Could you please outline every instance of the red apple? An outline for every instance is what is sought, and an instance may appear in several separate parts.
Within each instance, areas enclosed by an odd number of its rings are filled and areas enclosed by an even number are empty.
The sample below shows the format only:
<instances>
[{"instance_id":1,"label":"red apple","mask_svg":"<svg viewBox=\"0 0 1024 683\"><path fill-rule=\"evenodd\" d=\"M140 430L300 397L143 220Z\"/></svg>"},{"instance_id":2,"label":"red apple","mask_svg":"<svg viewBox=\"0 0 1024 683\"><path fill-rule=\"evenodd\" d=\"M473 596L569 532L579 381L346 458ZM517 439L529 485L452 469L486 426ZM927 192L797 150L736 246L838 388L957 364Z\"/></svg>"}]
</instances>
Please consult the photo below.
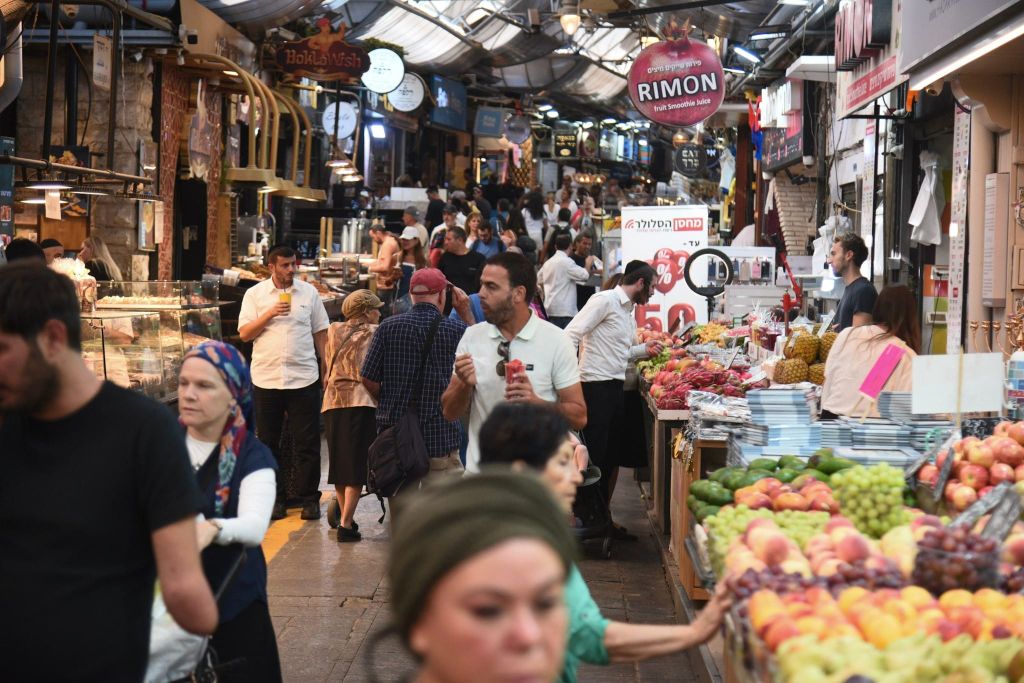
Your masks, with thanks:
<instances>
[{"instance_id":1,"label":"red apple","mask_svg":"<svg viewBox=\"0 0 1024 683\"><path fill-rule=\"evenodd\" d=\"M956 453L965 453L970 446L981 441L976 437L970 436L954 443L953 448Z\"/></svg>"},{"instance_id":2,"label":"red apple","mask_svg":"<svg viewBox=\"0 0 1024 683\"><path fill-rule=\"evenodd\" d=\"M1008 465L1014 467L1024 463L1024 447L1008 436L1001 436L999 437L993 437L991 447L997 461Z\"/></svg>"},{"instance_id":3,"label":"red apple","mask_svg":"<svg viewBox=\"0 0 1024 683\"><path fill-rule=\"evenodd\" d=\"M965 484L961 484L953 491L953 505L957 511L962 511L966 509L979 499L975 489Z\"/></svg>"},{"instance_id":4,"label":"red apple","mask_svg":"<svg viewBox=\"0 0 1024 683\"><path fill-rule=\"evenodd\" d=\"M989 482L989 471L984 467L974 464L968 464L962 468L959 477L962 482L977 491L987 486Z\"/></svg>"},{"instance_id":5,"label":"red apple","mask_svg":"<svg viewBox=\"0 0 1024 683\"><path fill-rule=\"evenodd\" d=\"M951 503L953 502L953 494L957 488L961 487L961 483L955 479L950 479L946 484L944 490L944 496L947 501Z\"/></svg>"},{"instance_id":6,"label":"red apple","mask_svg":"<svg viewBox=\"0 0 1024 683\"><path fill-rule=\"evenodd\" d=\"M1007 421L1003 421L996 425L993 431L993 436L1008 436L1008 430L1012 423Z\"/></svg>"},{"instance_id":7,"label":"red apple","mask_svg":"<svg viewBox=\"0 0 1024 683\"><path fill-rule=\"evenodd\" d=\"M994 486L986 486L978 491L978 499L983 498L995 488ZM980 534L980 529L979 532Z\"/></svg>"},{"instance_id":8,"label":"red apple","mask_svg":"<svg viewBox=\"0 0 1024 683\"><path fill-rule=\"evenodd\" d=\"M1011 437L1020 444L1024 446L1024 421L1011 424L1007 431L1007 436Z\"/></svg>"},{"instance_id":9,"label":"red apple","mask_svg":"<svg viewBox=\"0 0 1024 683\"><path fill-rule=\"evenodd\" d=\"M937 466L928 464L922 467L918 474L918 480L930 486L934 486L939 476L939 469Z\"/></svg>"},{"instance_id":10,"label":"red apple","mask_svg":"<svg viewBox=\"0 0 1024 683\"><path fill-rule=\"evenodd\" d=\"M991 485L997 485L1005 481L1011 482L1015 482L1015 469L1008 464L998 462L991 467L989 473Z\"/></svg>"},{"instance_id":11,"label":"red apple","mask_svg":"<svg viewBox=\"0 0 1024 683\"><path fill-rule=\"evenodd\" d=\"M967 459L971 464L980 466L988 469L995 461L995 455L991 446L983 443L981 444L972 444L967 450Z\"/></svg>"},{"instance_id":12,"label":"red apple","mask_svg":"<svg viewBox=\"0 0 1024 683\"><path fill-rule=\"evenodd\" d=\"M1024 481L1024 465L1020 465L1015 468L1015 482Z\"/></svg>"}]
</instances>

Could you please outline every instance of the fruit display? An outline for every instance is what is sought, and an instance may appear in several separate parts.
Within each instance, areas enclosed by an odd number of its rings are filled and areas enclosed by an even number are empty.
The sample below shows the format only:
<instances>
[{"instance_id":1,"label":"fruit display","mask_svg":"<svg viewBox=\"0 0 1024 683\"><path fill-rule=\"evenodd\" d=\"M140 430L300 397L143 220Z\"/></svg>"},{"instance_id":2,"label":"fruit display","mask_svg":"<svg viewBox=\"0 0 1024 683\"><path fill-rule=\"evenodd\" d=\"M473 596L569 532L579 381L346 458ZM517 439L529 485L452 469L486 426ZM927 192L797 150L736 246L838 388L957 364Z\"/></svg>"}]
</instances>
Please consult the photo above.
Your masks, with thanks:
<instances>
[{"instance_id":1,"label":"fruit display","mask_svg":"<svg viewBox=\"0 0 1024 683\"><path fill-rule=\"evenodd\" d=\"M694 331L701 344L717 343L730 331L727 325L717 321L712 321L702 326L698 326Z\"/></svg>"},{"instance_id":2,"label":"fruit display","mask_svg":"<svg viewBox=\"0 0 1024 683\"><path fill-rule=\"evenodd\" d=\"M920 586L908 586L901 589L868 590L860 587L846 587L836 596L822 588L813 587L802 593L779 594L769 590L760 590L752 595L746 605L750 625L773 652L788 640L811 634L820 642L848 636L860 639L881 650L905 638L934 635L945 643L963 635L974 641L989 641L1024 636L1024 596L1003 594L990 588L974 592L958 588L944 592L937 598ZM858 662L854 673L865 675Z\"/></svg>"},{"instance_id":3,"label":"fruit display","mask_svg":"<svg viewBox=\"0 0 1024 683\"><path fill-rule=\"evenodd\" d=\"M805 512L791 511L774 512L766 509L753 510L743 505L725 507L717 514L706 519L703 526L708 530L709 542L709 554L714 572L718 577L724 574L725 561L732 543L735 539L745 536L749 524L756 519L764 519L772 521L782 533L802 549L811 538L821 532L830 517L828 513L812 511ZM734 574L741 574L748 568L757 569L761 566L753 563L750 567L734 567Z\"/></svg>"},{"instance_id":4,"label":"fruit display","mask_svg":"<svg viewBox=\"0 0 1024 683\"><path fill-rule=\"evenodd\" d=\"M810 565L797 543L789 537L770 519L758 519L750 522L744 534L733 539L727 553L724 567L726 576L740 575L750 570L759 571L775 566L784 573L809 577L813 575Z\"/></svg>"},{"instance_id":5,"label":"fruit display","mask_svg":"<svg viewBox=\"0 0 1024 683\"><path fill-rule=\"evenodd\" d=\"M957 588L969 590L995 586L999 583L998 567L1000 556L998 545L994 539L985 538L962 526L930 529L918 543L918 550L912 576L914 583L937 594Z\"/></svg>"},{"instance_id":6,"label":"fruit display","mask_svg":"<svg viewBox=\"0 0 1024 683\"><path fill-rule=\"evenodd\" d=\"M721 506L733 503L752 509L791 510L813 510L836 514L840 509L828 484L829 474L808 467L808 460L790 455L775 460L770 458L758 458L745 467L724 467L709 473L707 479L693 482L687 503L700 522L719 511Z\"/></svg>"},{"instance_id":7,"label":"fruit display","mask_svg":"<svg viewBox=\"0 0 1024 683\"><path fill-rule=\"evenodd\" d=\"M809 376L809 366L805 360L798 358L794 358L780 361L776 364L774 373L772 380L777 384L796 384L802 382L807 381Z\"/></svg>"},{"instance_id":8,"label":"fruit display","mask_svg":"<svg viewBox=\"0 0 1024 683\"><path fill-rule=\"evenodd\" d=\"M845 636L823 642L811 633L786 641L777 652L778 680L799 683L871 683L875 681L924 682L928 681L957 683L999 681L1007 682L1021 680L1012 674L1015 660L1024 661L1020 656L1024 643L1014 638L977 641L964 634L945 643L939 635L916 634L895 641L884 648L879 648L859 638Z\"/></svg>"},{"instance_id":9,"label":"fruit display","mask_svg":"<svg viewBox=\"0 0 1024 683\"><path fill-rule=\"evenodd\" d=\"M829 331L822 334L819 348L818 361L823 364L826 362L830 351L838 335L835 331Z\"/></svg>"},{"instance_id":10,"label":"fruit display","mask_svg":"<svg viewBox=\"0 0 1024 683\"><path fill-rule=\"evenodd\" d=\"M742 385L743 381L748 378L748 374L728 369L709 361L704 361L699 363L688 365L683 372L662 372L657 374L649 391L650 396L655 399L656 407L662 410L684 410L688 408L687 393L696 390L732 397L744 397L746 393Z\"/></svg>"},{"instance_id":11,"label":"fruit display","mask_svg":"<svg viewBox=\"0 0 1024 683\"><path fill-rule=\"evenodd\" d=\"M954 442L951 449L939 451L934 464L926 464L917 473L918 481L935 488L947 458L952 457L953 463L949 478L944 486L943 495L948 510L962 512L976 501L989 493L994 487L1003 482L1024 482L1024 422L1003 422L996 427L993 435L983 440L970 436Z\"/></svg>"},{"instance_id":12,"label":"fruit display","mask_svg":"<svg viewBox=\"0 0 1024 683\"><path fill-rule=\"evenodd\" d=\"M806 331L796 331L791 336L783 350L784 356L787 360L798 359L802 360L808 366L817 362L819 356L820 340L817 336Z\"/></svg>"},{"instance_id":13,"label":"fruit display","mask_svg":"<svg viewBox=\"0 0 1024 683\"><path fill-rule=\"evenodd\" d=\"M859 530L873 538L879 538L892 529L908 522L907 514L903 506L904 473L900 470L885 463L869 467L858 466L845 469L833 475L831 481L837 499L844 514L851 519Z\"/></svg>"}]
</instances>

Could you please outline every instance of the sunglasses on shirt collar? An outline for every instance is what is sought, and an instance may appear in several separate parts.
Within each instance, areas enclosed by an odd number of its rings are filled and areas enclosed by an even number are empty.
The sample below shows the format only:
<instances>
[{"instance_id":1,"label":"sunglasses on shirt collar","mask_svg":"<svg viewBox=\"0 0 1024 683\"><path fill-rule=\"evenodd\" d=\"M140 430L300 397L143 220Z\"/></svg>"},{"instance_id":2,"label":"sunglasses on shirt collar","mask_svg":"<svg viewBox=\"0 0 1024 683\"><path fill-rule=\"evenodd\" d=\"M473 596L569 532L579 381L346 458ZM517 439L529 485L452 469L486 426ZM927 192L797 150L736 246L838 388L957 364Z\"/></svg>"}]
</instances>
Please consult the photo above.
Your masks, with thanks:
<instances>
[{"instance_id":1,"label":"sunglasses on shirt collar","mask_svg":"<svg viewBox=\"0 0 1024 683\"><path fill-rule=\"evenodd\" d=\"M500 359L496 365L496 372L499 377L505 377L506 373L506 364L510 359L510 340L502 340L498 346L498 354Z\"/></svg>"}]
</instances>

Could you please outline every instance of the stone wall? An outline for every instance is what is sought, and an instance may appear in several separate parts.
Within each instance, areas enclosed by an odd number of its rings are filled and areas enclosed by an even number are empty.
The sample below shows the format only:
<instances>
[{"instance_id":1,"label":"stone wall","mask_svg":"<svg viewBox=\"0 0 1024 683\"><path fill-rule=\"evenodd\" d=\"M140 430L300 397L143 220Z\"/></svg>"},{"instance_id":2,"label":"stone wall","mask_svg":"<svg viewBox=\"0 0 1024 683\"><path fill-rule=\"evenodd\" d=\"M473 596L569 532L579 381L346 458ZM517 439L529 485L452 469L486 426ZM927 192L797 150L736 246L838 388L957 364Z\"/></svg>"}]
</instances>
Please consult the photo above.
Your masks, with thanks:
<instances>
[{"instance_id":1,"label":"stone wall","mask_svg":"<svg viewBox=\"0 0 1024 683\"><path fill-rule=\"evenodd\" d=\"M152 141L152 62L145 58L140 62L128 60L124 62L117 106L114 170L138 175L137 151L140 140ZM50 144L57 145L84 143L94 155L92 166L106 167L107 136L109 113L109 92L93 86L91 105L89 84L92 68L91 60L85 60L85 69L79 73L78 109L78 141L64 140L64 57L61 51L58 56L57 83L53 106L53 132ZM137 252L138 205L135 201L107 197L93 197L90 221L90 233L101 237L108 245L113 256L124 273L130 273L131 255ZM19 155L37 159L40 155L45 107L46 79L46 55L26 55L24 62L24 85L17 104L17 151Z\"/></svg>"}]
</instances>

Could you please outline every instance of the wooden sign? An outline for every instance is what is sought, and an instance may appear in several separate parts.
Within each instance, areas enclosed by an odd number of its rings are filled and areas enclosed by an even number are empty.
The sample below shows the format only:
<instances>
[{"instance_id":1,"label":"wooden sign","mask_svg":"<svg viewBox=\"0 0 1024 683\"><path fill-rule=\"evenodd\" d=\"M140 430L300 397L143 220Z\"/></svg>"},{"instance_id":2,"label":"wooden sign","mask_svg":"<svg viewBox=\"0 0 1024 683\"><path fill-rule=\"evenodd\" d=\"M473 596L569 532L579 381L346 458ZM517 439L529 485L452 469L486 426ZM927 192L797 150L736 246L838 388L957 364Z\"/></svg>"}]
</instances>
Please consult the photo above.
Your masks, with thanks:
<instances>
[{"instance_id":1,"label":"wooden sign","mask_svg":"<svg viewBox=\"0 0 1024 683\"><path fill-rule=\"evenodd\" d=\"M276 49L275 58L279 68L297 77L306 77L317 81L358 80L370 67L370 59L366 51L361 47L348 44L344 39L346 28L342 23L337 31L333 31L330 22L326 17L316 22L319 32L315 35L296 41L291 41L284 43Z\"/></svg>"}]
</instances>

